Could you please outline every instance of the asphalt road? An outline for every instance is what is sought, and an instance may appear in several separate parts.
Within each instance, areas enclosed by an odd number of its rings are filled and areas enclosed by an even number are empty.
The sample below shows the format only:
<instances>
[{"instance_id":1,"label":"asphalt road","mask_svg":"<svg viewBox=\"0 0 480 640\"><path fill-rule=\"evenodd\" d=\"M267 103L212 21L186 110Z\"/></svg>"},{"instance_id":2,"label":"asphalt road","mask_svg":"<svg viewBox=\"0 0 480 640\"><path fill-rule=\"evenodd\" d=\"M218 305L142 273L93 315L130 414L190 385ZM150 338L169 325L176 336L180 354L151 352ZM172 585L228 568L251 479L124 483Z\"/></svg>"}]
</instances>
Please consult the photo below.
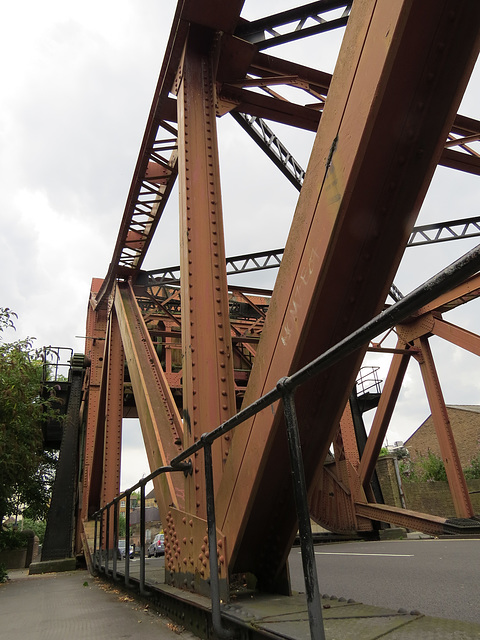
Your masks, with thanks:
<instances>
[{"instance_id":1,"label":"asphalt road","mask_svg":"<svg viewBox=\"0 0 480 640\"><path fill-rule=\"evenodd\" d=\"M341 597L352 598L356 601L397 610L402 607L408 611L417 610L426 615L480 623L480 539L456 540L427 539L377 542L357 542L315 546L320 593ZM289 559L292 589L299 591L305 591L300 549L295 547L291 553Z\"/></svg>"}]
</instances>

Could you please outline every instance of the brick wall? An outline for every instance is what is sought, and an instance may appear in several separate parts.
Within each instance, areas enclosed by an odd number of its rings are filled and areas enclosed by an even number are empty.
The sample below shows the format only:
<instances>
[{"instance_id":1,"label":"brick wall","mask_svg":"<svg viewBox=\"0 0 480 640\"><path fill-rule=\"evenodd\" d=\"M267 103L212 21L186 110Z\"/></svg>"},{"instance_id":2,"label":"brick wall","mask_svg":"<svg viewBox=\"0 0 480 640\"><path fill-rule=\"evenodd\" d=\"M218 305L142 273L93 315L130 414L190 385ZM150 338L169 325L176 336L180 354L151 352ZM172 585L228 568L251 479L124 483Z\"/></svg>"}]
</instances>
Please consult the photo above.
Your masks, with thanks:
<instances>
[{"instance_id":1,"label":"brick wall","mask_svg":"<svg viewBox=\"0 0 480 640\"><path fill-rule=\"evenodd\" d=\"M406 508L443 517L456 517L455 511L447 482L422 482L424 483L404 481L402 484L406 502ZM479 493L470 493L473 510L476 515L480 515L480 479L478 480L468 480L467 485L469 492L478 491Z\"/></svg>"},{"instance_id":2,"label":"brick wall","mask_svg":"<svg viewBox=\"0 0 480 640\"><path fill-rule=\"evenodd\" d=\"M394 456L386 456L381 458L377 462L376 469L385 503L386 504L391 506L402 507L401 497L395 470L395 461Z\"/></svg>"},{"instance_id":3,"label":"brick wall","mask_svg":"<svg viewBox=\"0 0 480 640\"><path fill-rule=\"evenodd\" d=\"M407 509L444 517L455 517L455 511L447 482L414 482L402 480L402 488ZM376 467L385 503L391 506L402 507L399 489L394 466L393 456L386 456L378 460ZM466 481L475 514L480 515L480 479Z\"/></svg>"},{"instance_id":4,"label":"brick wall","mask_svg":"<svg viewBox=\"0 0 480 640\"><path fill-rule=\"evenodd\" d=\"M465 408L448 407L447 411L462 467L468 467L471 461L480 451L480 413L477 406L470 408L466 405ZM431 415L404 444L408 450L413 460L419 452L424 455L430 450L440 457L440 449L434 426Z\"/></svg>"}]
</instances>

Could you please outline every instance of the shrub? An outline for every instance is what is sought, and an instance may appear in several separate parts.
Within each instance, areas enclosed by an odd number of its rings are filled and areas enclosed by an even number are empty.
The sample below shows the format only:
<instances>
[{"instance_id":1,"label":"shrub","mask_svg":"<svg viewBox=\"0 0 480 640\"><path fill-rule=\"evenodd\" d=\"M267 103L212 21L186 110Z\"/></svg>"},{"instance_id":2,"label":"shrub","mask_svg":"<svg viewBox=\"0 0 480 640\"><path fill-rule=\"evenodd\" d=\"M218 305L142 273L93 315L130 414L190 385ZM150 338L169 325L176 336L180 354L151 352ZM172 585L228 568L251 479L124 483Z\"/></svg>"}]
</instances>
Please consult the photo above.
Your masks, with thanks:
<instances>
[{"instance_id":1,"label":"shrub","mask_svg":"<svg viewBox=\"0 0 480 640\"><path fill-rule=\"evenodd\" d=\"M466 479L480 479L480 453L478 453L477 456L472 459L469 466L464 469L464 474Z\"/></svg>"},{"instance_id":2,"label":"shrub","mask_svg":"<svg viewBox=\"0 0 480 640\"><path fill-rule=\"evenodd\" d=\"M22 548L27 546L27 536L23 532L14 530L10 528L5 528L0 531L0 551L8 549L9 550L17 549Z\"/></svg>"},{"instance_id":3,"label":"shrub","mask_svg":"<svg viewBox=\"0 0 480 640\"><path fill-rule=\"evenodd\" d=\"M429 449L426 455L420 454L414 459L406 458L400 462L399 467L402 478L412 481L422 482L443 481L447 481L447 477L445 467L442 459Z\"/></svg>"}]
</instances>

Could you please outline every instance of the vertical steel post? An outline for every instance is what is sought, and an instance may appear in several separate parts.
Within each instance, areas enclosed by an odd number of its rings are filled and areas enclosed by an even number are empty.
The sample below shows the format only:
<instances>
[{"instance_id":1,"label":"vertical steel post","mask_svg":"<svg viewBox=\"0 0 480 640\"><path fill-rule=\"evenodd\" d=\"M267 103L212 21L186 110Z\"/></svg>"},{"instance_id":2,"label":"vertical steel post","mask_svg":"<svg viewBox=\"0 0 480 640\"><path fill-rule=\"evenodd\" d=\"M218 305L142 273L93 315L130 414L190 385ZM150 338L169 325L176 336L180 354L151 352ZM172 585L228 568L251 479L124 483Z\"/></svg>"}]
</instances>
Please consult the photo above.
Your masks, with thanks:
<instances>
[{"instance_id":1,"label":"vertical steel post","mask_svg":"<svg viewBox=\"0 0 480 640\"><path fill-rule=\"evenodd\" d=\"M118 543L119 534L118 527L119 523L118 521L119 511L119 507L118 500L115 500L113 504L113 515L114 519L113 526L113 542L112 565L112 576L114 580L117 580L117 560L119 544Z\"/></svg>"},{"instance_id":2,"label":"vertical steel post","mask_svg":"<svg viewBox=\"0 0 480 640\"><path fill-rule=\"evenodd\" d=\"M104 527L103 522L105 514L104 510L100 514L100 527L99 548L99 563L98 567L101 572L102 567L103 553L103 531Z\"/></svg>"},{"instance_id":3,"label":"vertical steel post","mask_svg":"<svg viewBox=\"0 0 480 640\"><path fill-rule=\"evenodd\" d=\"M95 512L100 506L98 487L98 479L94 465L94 454L96 437L100 415L103 411L102 404L102 384L105 355L104 351L107 325L107 310L103 306L95 311L89 303L87 314L85 355L91 361L88 394L88 403L87 420L85 430L84 457L81 481L83 486L82 491L82 499L77 520L77 548L81 547L80 524L89 517L90 513ZM93 279L91 294L98 292L103 280Z\"/></svg>"},{"instance_id":4,"label":"vertical steel post","mask_svg":"<svg viewBox=\"0 0 480 640\"><path fill-rule=\"evenodd\" d=\"M125 543L127 548L129 549L130 543L130 496L131 496L130 492L127 492L125 498L125 521L126 535L125 537L126 541ZM130 586L129 576L129 556L127 561L127 555L126 558L125 565L124 578L125 586Z\"/></svg>"},{"instance_id":5,"label":"vertical steel post","mask_svg":"<svg viewBox=\"0 0 480 640\"><path fill-rule=\"evenodd\" d=\"M106 383L105 416L103 450L103 465L101 503L102 506L110 502L120 493L120 472L123 402L124 362L124 355L118 321L114 311L110 314L108 328L108 337L106 353L108 360L108 367ZM109 547L113 544L111 537L107 540Z\"/></svg>"},{"instance_id":6,"label":"vertical steel post","mask_svg":"<svg viewBox=\"0 0 480 640\"><path fill-rule=\"evenodd\" d=\"M139 585L141 595L148 595L148 592L145 588L145 518L145 485L143 482L140 487L140 583Z\"/></svg>"},{"instance_id":7,"label":"vertical steel post","mask_svg":"<svg viewBox=\"0 0 480 640\"><path fill-rule=\"evenodd\" d=\"M106 528L105 545L106 549L105 570L105 574L108 575L109 573L109 564L110 542L110 507L105 508L106 518Z\"/></svg>"},{"instance_id":8,"label":"vertical steel post","mask_svg":"<svg viewBox=\"0 0 480 640\"><path fill-rule=\"evenodd\" d=\"M287 378L284 378L277 383L277 387L282 395L286 425L295 500L300 538L302 561L304 574L310 629L312 640L325 640L321 600L319 590L312 533L311 529L309 508L299 433L293 393L289 391L286 385Z\"/></svg>"},{"instance_id":9,"label":"vertical steel post","mask_svg":"<svg viewBox=\"0 0 480 640\"><path fill-rule=\"evenodd\" d=\"M93 563L94 567L98 569L100 566L100 562L99 562L97 546L98 524L98 518L99 517L95 516L94 523L94 544L93 559Z\"/></svg>"},{"instance_id":10,"label":"vertical steel post","mask_svg":"<svg viewBox=\"0 0 480 640\"><path fill-rule=\"evenodd\" d=\"M220 606L220 589L218 571L215 507L213 469L213 463L211 443L205 441L204 450L205 482L207 523L208 533L209 556L210 578L210 592L212 611L212 621L214 630L218 637L227 639L235 637L233 633L230 629L225 629L222 625Z\"/></svg>"},{"instance_id":11,"label":"vertical steel post","mask_svg":"<svg viewBox=\"0 0 480 640\"><path fill-rule=\"evenodd\" d=\"M205 430L205 425L218 425L235 413L235 400L233 358L229 317L229 304L227 283L216 125L216 87L210 43L205 41L204 32L196 33L192 24L176 87L179 131L180 247L182 316L183 385L184 443L187 447L195 442ZM186 485L186 509L203 518L206 501L203 484L194 482L196 472L202 477L203 457L197 452L194 458L194 475ZM215 459L214 472L214 485L218 488L228 453L228 439L222 438L213 445L212 452Z\"/></svg>"}]
</instances>

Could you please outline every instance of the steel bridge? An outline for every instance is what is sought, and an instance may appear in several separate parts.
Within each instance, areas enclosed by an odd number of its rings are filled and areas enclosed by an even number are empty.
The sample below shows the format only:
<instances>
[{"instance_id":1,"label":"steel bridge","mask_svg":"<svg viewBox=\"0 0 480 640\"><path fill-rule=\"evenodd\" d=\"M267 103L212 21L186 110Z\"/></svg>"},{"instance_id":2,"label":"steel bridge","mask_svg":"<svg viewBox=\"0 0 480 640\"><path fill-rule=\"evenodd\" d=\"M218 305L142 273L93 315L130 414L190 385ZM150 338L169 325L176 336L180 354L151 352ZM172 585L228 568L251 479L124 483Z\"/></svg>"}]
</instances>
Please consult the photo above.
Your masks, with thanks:
<instances>
[{"instance_id":1,"label":"steel bridge","mask_svg":"<svg viewBox=\"0 0 480 640\"><path fill-rule=\"evenodd\" d=\"M242 17L241 0L180 0L177 8L111 261L105 279L94 279L88 304L85 351L88 364L79 401L82 435L73 552L92 553L92 516L119 496L122 417L138 415L151 471L168 470L155 476L154 489L166 535L166 582L180 588L208 594L213 587L207 540L213 508L221 594L228 599L229 586L237 574L253 574L259 591L290 594L287 557L299 526L286 427L293 421L298 427L298 450L303 451L300 473L311 519L337 533L372 532L389 524L434 533L455 532L462 525L478 528L449 421L429 341L433 334L480 356L480 337L444 319L447 312L478 297L480 292L479 259L475 252L414 295L404 297L393 284L399 263L410 246L479 235L479 218L463 217L443 223L414 227L437 165L480 175L480 122L458 112L479 50L480 5L477 0L353 0L321 0L251 22ZM226 258L216 120L232 115L300 193L285 249ZM418 362L435 424L458 521L383 505L373 483L375 466L410 360ZM350 399L367 350L383 350L381 333L393 329L397 337L390 366L368 438ZM321 40L323 32L339 28L345 31L334 75L268 53L266 49L307 37ZM142 265L178 178L181 265L147 272ZM316 133L306 171L272 130L276 123ZM247 288L227 282L228 274L278 267L274 291ZM116 527L104 525L94 547L111 547ZM214 437L201 437L219 427Z\"/></svg>"}]
</instances>

